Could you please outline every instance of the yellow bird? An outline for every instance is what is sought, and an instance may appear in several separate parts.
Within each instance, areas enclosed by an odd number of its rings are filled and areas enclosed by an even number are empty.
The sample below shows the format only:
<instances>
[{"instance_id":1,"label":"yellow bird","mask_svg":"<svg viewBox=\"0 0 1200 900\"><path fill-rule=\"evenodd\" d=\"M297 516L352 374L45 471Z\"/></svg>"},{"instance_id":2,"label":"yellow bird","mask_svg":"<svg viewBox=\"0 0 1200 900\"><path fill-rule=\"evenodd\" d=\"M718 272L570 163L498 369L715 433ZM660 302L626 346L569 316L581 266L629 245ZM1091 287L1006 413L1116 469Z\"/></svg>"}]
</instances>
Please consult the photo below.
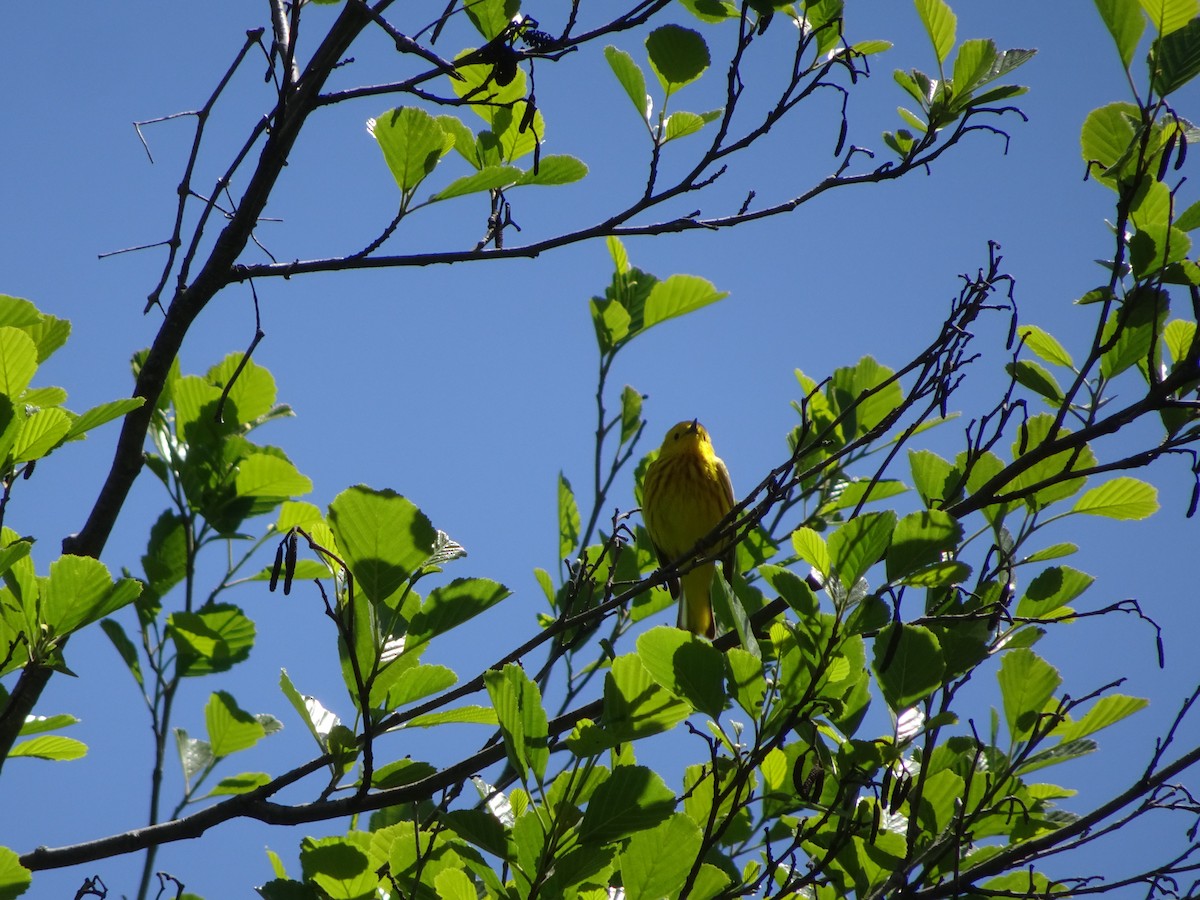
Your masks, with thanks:
<instances>
[{"instance_id":1,"label":"yellow bird","mask_svg":"<svg viewBox=\"0 0 1200 900\"><path fill-rule=\"evenodd\" d=\"M722 460L716 456L708 432L695 420L678 423L669 430L656 458L647 469L644 477L642 516L660 563L665 567L692 551L696 544L713 530L734 505L734 495L728 470ZM667 584L673 597L679 600L678 627L712 638L716 635L710 592L715 565L710 562L695 567ZM732 582L736 546L731 544L705 552L720 559L726 579Z\"/></svg>"}]
</instances>

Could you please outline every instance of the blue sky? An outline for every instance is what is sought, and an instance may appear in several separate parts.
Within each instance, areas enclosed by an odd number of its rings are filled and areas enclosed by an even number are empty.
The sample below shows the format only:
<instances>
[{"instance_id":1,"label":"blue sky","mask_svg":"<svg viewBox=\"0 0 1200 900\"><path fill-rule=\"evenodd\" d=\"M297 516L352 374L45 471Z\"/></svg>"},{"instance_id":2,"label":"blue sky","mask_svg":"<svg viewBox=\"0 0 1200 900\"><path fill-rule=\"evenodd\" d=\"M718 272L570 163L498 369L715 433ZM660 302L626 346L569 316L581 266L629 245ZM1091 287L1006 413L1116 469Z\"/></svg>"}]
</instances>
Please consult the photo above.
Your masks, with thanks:
<instances>
[{"instance_id":1,"label":"blue sky","mask_svg":"<svg viewBox=\"0 0 1200 900\"><path fill-rule=\"evenodd\" d=\"M785 458L797 367L817 379L865 354L899 367L929 340L965 273L985 264L988 239L1001 243L1023 320L1049 329L1078 355L1089 339L1090 313L1071 302L1104 278L1093 260L1110 252L1111 193L1085 178L1077 135L1090 109L1129 95L1114 49L1092 5L1025 3L957 3L959 38L993 37L1001 47L1035 47L1039 54L1015 74L1032 91L1017 101L1030 120L1002 119L1012 141L976 134L930 170L893 183L831 192L792 214L730 231L626 240L632 263L661 277L680 271L705 277L730 295L725 301L645 335L624 351L611 378L646 393L647 451L679 419L700 417L743 490ZM323 505L351 483L396 488L470 551L450 574L495 577L516 595L430 655L467 677L530 634L543 603L531 570L556 567L555 484L561 469L583 495L589 476L596 350L586 304L610 279L604 243L591 241L531 260L261 280L258 289L266 338L255 354L298 415L265 431L314 482L312 501ZM190 118L148 126L151 165L130 123L198 107L267 6L220 0L195 9L136 0L120 5L70 4L53 17L31 3L0 7L7 65L0 105L0 204L9 223L0 251L0 290L74 322L73 338L38 378L67 388L75 410L128 393L130 353L150 343L160 316L141 312L163 262L160 249L98 259L99 254L166 238L192 127ZM1153 698L1150 711L1100 736L1101 754L1047 775L1081 791L1077 808L1126 786L1147 762L1156 735L1200 676L1192 644L1194 585L1176 559L1196 542L1196 523L1183 518L1192 485L1184 464L1167 462L1154 472L1163 510L1144 524L1069 521L1046 540L1074 540L1086 549L1071 563L1098 577L1081 608L1136 596L1164 629L1168 668L1156 670L1152 629L1131 619L1062 628L1039 646L1077 696L1124 676L1123 692ZM107 639L96 630L72 640L68 662L81 678L55 678L38 711L77 713L90 756L74 763L10 762L0 786L0 807L25 813L0 820L0 843L19 850L86 840L142 825L151 747L144 708ZM548 122L546 152L575 154L592 172L577 185L512 193L520 241L591 223L639 194L650 146L628 100L597 55L537 66L537 95ZM389 222L396 188L364 123L390 106L379 97L323 111L310 123L269 206L258 237L281 259L336 255L361 248ZM277 689L279 670L344 714L332 638L315 597L282 598L253 585L231 595L258 624L259 644L247 665L182 692L175 723L199 735L208 691L229 689L245 709L279 715L287 728L227 770L282 769L310 758L313 746ZM762 198L797 193L833 170L837 101L830 91L735 164L719 190L675 211L732 212L750 188ZM48 460L15 498L6 522L42 540L34 554L44 568L62 537L80 528L110 460L116 429L111 426ZM900 125L894 108L907 100L891 78L893 68L934 68L932 52L911 4L876 0L850 5L849 36L893 41L851 103L851 142L886 152L878 133ZM213 898L268 879L265 844L293 865L300 832L235 822L197 844L167 847L158 864ZM198 321L182 354L184 372L198 372L249 343L255 323L248 290L237 285L220 294ZM208 185L270 102L261 59L253 59L214 113L200 184ZM387 247L391 252L471 246L487 215L478 196L448 203L403 226ZM110 569L138 568L149 525L166 504L160 488L142 478L103 556ZM984 353L958 403L967 420L997 395L1007 320L981 328ZM36 876L33 896L65 895L95 872L117 893L134 893L140 857ZM339 74L338 87L393 78L397 64L386 40L375 36ZM718 104L716 70L678 96L680 107L700 111ZM337 7L311 7L305 14L309 42L332 19ZM667 168L680 166L701 148L696 137L668 148ZM948 455L961 447L961 431L947 425L928 445ZM557 14L547 5L526 8L553 32ZM1185 117L1200 98L1191 88L1175 99ZM609 503L633 507L627 478ZM1134 839L1121 852L1134 860L1151 845ZM447 55L469 39L462 31L444 38ZM429 191L466 171L435 172ZM621 44L644 61L638 33ZM981 690L977 718L985 723L990 694ZM179 788L177 767L170 768L167 797ZM1178 739L1200 739L1194 722Z\"/></svg>"}]
</instances>

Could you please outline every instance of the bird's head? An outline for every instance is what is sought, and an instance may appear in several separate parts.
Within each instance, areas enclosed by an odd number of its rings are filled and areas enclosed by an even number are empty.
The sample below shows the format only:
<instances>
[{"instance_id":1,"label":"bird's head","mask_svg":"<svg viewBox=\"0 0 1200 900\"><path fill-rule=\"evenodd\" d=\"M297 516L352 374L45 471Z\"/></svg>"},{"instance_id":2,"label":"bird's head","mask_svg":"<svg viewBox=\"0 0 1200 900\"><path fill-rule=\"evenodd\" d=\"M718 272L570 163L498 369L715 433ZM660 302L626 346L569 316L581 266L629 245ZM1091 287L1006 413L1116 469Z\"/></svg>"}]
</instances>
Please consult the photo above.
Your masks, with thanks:
<instances>
[{"instance_id":1,"label":"bird's head","mask_svg":"<svg viewBox=\"0 0 1200 900\"><path fill-rule=\"evenodd\" d=\"M696 419L689 421L684 421L677 424L668 431L660 449L660 456L669 456L682 453L695 452L702 448L707 448L711 453L711 439L706 429Z\"/></svg>"}]
</instances>

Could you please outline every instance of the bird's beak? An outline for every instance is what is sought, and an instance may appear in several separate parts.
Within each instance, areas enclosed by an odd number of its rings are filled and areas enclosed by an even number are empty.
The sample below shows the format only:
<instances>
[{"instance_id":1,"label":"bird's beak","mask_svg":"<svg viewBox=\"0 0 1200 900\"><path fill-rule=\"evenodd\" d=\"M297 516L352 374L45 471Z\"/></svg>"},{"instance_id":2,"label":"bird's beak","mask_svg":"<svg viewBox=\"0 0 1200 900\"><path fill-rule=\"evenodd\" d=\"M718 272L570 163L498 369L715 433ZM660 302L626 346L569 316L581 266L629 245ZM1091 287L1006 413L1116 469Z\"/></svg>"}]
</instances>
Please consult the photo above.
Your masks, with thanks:
<instances>
[{"instance_id":1,"label":"bird's beak","mask_svg":"<svg viewBox=\"0 0 1200 900\"><path fill-rule=\"evenodd\" d=\"M693 420L688 431L693 434L698 433L699 429L698 419L693 419Z\"/></svg>"}]
</instances>

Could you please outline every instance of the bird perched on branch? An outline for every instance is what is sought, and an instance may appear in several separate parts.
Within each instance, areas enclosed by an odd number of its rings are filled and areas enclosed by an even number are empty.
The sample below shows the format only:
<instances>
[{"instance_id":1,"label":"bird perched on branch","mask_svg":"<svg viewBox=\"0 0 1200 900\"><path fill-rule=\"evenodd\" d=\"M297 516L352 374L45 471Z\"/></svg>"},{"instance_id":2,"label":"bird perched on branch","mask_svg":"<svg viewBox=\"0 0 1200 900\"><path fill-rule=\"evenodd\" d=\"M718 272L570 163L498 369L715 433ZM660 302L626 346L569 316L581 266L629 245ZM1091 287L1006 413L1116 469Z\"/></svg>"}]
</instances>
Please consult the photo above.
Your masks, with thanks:
<instances>
[{"instance_id":1,"label":"bird perched on branch","mask_svg":"<svg viewBox=\"0 0 1200 900\"><path fill-rule=\"evenodd\" d=\"M655 460L649 465L644 476L642 513L644 522L661 565L666 566L689 554L700 540L712 532L734 505L734 495L728 470L722 460L716 456L707 430L695 420L678 423L669 430ZM712 638L716 632L710 592L716 562L710 561L694 567L668 582L671 595L679 601L678 627ZM708 548L703 555L720 561L726 579L732 583L736 545L731 541L714 548ZM682 569L689 560L683 560Z\"/></svg>"}]
</instances>

